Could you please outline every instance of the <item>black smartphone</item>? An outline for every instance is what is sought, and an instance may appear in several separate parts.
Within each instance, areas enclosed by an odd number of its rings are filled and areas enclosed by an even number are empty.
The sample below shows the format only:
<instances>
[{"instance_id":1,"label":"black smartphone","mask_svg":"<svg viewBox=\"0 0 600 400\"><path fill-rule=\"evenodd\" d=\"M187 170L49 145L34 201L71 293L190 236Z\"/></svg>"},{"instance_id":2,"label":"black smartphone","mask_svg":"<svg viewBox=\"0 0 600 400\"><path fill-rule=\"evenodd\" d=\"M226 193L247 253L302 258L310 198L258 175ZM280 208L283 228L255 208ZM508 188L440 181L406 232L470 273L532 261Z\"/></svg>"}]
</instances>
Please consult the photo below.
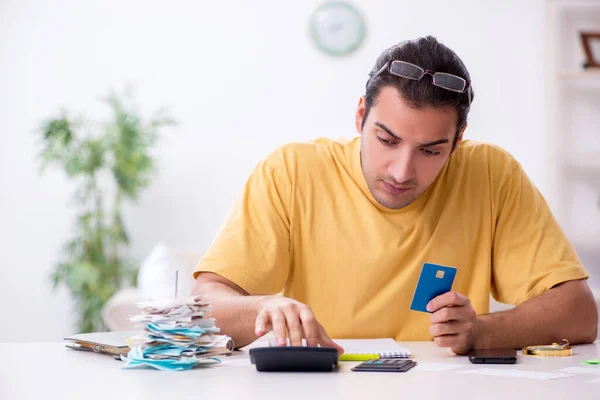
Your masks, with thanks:
<instances>
[{"instance_id":1,"label":"black smartphone","mask_svg":"<svg viewBox=\"0 0 600 400\"><path fill-rule=\"evenodd\" d=\"M469 359L471 363L478 364L515 364L517 359L517 354L515 349L472 349L469 354Z\"/></svg>"}]
</instances>

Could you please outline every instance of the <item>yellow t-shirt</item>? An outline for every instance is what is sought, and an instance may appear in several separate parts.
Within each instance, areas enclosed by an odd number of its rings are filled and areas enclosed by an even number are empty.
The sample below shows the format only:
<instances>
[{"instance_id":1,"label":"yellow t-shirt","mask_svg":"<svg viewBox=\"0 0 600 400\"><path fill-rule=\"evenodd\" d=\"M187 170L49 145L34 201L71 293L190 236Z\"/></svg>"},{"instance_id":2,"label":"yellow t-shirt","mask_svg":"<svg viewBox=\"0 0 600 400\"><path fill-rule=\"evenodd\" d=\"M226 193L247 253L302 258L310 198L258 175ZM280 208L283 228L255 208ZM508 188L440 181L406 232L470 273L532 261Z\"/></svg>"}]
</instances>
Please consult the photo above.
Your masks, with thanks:
<instances>
[{"instance_id":1,"label":"yellow t-shirt","mask_svg":"<svg viewBox=\"0 0 600 400\"><path fill-rule=\"evenodd\" d=\"M199 271L212 271L232 281L253 295L283 293L287 296L309 305L332 338L392 337L398 340L431 340L429 314L409 309L423 263L429 262L458 268L452 289L469 297L478 315L489 313L490 291L499 302L517 305L561 282L588 277L578 257L551 213L544 199L527 177L519 163L506 152L492 145L463 140L430 187L416 200L405 208L394 210L381 206L369 191L360 166L360 137L344 142L325 139L283 146L260 163L252 173L226 222L196 268L194 278Z\"/></svg>"}]
</instances>

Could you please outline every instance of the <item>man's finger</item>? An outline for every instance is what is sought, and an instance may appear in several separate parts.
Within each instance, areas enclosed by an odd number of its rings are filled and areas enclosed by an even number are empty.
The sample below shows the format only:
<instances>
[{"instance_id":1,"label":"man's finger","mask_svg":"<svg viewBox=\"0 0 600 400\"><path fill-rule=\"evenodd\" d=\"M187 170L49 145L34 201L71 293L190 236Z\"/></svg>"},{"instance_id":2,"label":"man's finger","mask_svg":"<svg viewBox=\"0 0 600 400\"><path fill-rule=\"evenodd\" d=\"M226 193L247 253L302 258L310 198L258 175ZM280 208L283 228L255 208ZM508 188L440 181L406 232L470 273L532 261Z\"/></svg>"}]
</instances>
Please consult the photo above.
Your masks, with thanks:
<instances>
[{"instance_id":1,"label":"man's finger","mask_svg":"<svg viewBox=\"0 0 600 400\"><path fill-rule=\"evenodd\" d=\"M466 312L462 309L465 307L459 307L447 306L449 307L444 307L436 311L431 314L429 319L432 324L447 322L456 320L460 320L463 316L466 317Z\"/></svg>"},{"instance_id":2,"label":"man's finger","mask_svg":"<svg viewBox=\"0 0 600 400\"><path fill-rule=\"evenodd\" d=\"M273 327L273 331L275 336L275 342L277 346L285 346L287 343L287 329L286 320L284 315L280 310L274 309L276 310L271 311L271 319Z\"/></svg>"},{"instance_id":3,"label":"man's finger","mask_svg":"<svg viewBox=\"0 0 600 400\"><path fill-rule=\"evenodd\" d=\"M454 334L450 335L446 335L438 336L434 337L434 343L440 347L446 347L444 348L450 347L457 346L461 343L459 343L460 337L458 334Z\"/></svg>"},{"instance_id":4,"label":"man's finger","mask_svg":"<svg viewBox=\"0 0 600 400\"><path fill-rule=\"evenodd\" d=\"M270 315L264 310L259 313L255 322L255 333L258 337L262 337L265 334L270 331L271 323L270 319Z\"/></svg>"},{"instance_id":5,"label":"man's finger","mask_svg":"<svg viewBox=\"0 0 600 400\"><path fill-rule=\"evenodd\" d=\"M300 310L300 317L303 329L307 344L307 346L316 347L319 343L319 325L311 310L307 307Z\"/></svg>"},{"instance_id":6,"label":"man's finger","mask_svg":"<svg viewBox=\"0 0 600 400\"><path fill-rule=\"evenodd\" d=\"M339 356L340 355L344 353L344 349L332 340L327 334L325 330L322 326L319 325L319 344L323 347L335 348L338 352Z\"/></svg>"},{"instance_id":7,"label":"man's finger","mask_svg":"<svg viewBox=\"0 0 600 400\"><path fill-rule=\"evenodd\" d=\"M467 304L470 302L469 298L457 292L448 292L438 296L433 299L427 304L426 309L430 312L434 312L444 307L451 306L462 306Z\"/></svg>"},{"instance_id":8,"label":"man's finger","mask_svg":"<svg viewBox=\"0 0 600 400\"><path fill-rule=\"evenodd\" d=\"M435 344L441 347L450 348L456 354L467 354L471 348L467 339L467 335L463 334L455 334L453 335L447 335L435 337L434 340Z\"/></svg>"},{"instance_id":9,"label":"man's finger","mask_svg":"<svg viewBox=\"0 0 600 400\"><path fill-rule=\"evenodd\" d=\"M430 326L429 331L430 335L433 337L456 334L464 332L466 328L464 323L457 321L448 321L450 322L436 323Z\"/></svg>"},{"instance_id":10,"label":"man's finger","mask_svg":"<svg viewBox=\"0 0 600 400\"><path fill-rule=\"evenodd\" d=\"M302 328L299 317L295 309L290 307L286 307L283 312L286 322L287 331L289 335L290 341L290 346L302 346L302 337L303 335Z\"/></svg>"}]
</instances>

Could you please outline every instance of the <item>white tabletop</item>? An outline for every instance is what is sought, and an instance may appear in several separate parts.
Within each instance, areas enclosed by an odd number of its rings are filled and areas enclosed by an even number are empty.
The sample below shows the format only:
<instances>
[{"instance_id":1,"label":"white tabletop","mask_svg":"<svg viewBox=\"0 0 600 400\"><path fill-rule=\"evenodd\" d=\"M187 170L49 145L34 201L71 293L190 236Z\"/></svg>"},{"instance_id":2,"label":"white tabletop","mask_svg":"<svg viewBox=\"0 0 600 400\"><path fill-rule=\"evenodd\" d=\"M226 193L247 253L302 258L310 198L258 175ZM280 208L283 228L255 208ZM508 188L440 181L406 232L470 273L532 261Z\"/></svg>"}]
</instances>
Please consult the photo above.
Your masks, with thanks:
<instances>
[{"instance_id":1,"label":"white tabletop","mask_svg":"<svg viewBox=\"0 0 600 400\"><path fill-rule=\"evenodd\" d=\"M467 357L455 356L449 350L436 347L432 342L400 342L401 345L410 349L419 365L405 373L353 372L349 369L358 362L341 362L337 371L326 373L275 373L259 372L249 363L248 350L236 351L234 355L222 358L221 364L179 372L166 372L155 370L130 370L121 368L122 362L103 355L66 349L63 343L0 343L0 400L49 398L70 399L125 399L129 398L170 400L187 399L254 399L303 400L348 398L353 399L379 397L417 399L561 399L600 399L600 383L591 382L600 379L600 366L586 367L592 373L551 380L537 380L520 377L488 376L460 372L482 368L551 372L570 367L581 367L580 360L600 358L600 343L574 347L574 355L570 357L536 357L519 355L516 365L492 365L480 366L471 364ZM425 367L443 367L441 363L458 365L456 369L441 371L429 371Z\"/></svg>"}]
</instances>

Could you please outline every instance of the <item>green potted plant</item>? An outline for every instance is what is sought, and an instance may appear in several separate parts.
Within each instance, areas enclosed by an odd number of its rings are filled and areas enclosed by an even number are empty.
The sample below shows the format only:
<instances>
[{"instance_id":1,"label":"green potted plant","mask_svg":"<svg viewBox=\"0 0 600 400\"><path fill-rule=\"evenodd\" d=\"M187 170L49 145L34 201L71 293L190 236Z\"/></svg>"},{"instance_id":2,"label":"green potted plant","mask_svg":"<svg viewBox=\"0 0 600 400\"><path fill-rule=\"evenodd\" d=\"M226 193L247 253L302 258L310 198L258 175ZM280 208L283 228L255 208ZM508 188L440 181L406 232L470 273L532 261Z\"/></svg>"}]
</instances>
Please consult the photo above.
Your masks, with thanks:
<instances>
[{"instance_id":1,"label":"green potted plant","mask_svg":"<svg viewBox=\"0 0 600 400\"><path fill-rule=\"evenodd\" d=\"M102 124L93 123L83 117L70 117L66 111L43 122L38 132L41 136L42 148L40 154L42 169L51 164L61 167L76 186L74 200L78 210L72 238L66 243L62 260L55 265L51 274L51 279L54 290L62 284L66 285L76 304L78 332L106 331L101 315L102 307L118 289L126 285L136 286L137 265L126 257L129 239L123 220L122 207L124 201L134 201L138 199L141 191L149 185L155 172L155 161L151 153L161 128L176 123L162 110L145 121L133 104L131 92L127 91L121 96L112 91L105 100L113 114L111 120Z\"/></svg>"}]
</instances>

